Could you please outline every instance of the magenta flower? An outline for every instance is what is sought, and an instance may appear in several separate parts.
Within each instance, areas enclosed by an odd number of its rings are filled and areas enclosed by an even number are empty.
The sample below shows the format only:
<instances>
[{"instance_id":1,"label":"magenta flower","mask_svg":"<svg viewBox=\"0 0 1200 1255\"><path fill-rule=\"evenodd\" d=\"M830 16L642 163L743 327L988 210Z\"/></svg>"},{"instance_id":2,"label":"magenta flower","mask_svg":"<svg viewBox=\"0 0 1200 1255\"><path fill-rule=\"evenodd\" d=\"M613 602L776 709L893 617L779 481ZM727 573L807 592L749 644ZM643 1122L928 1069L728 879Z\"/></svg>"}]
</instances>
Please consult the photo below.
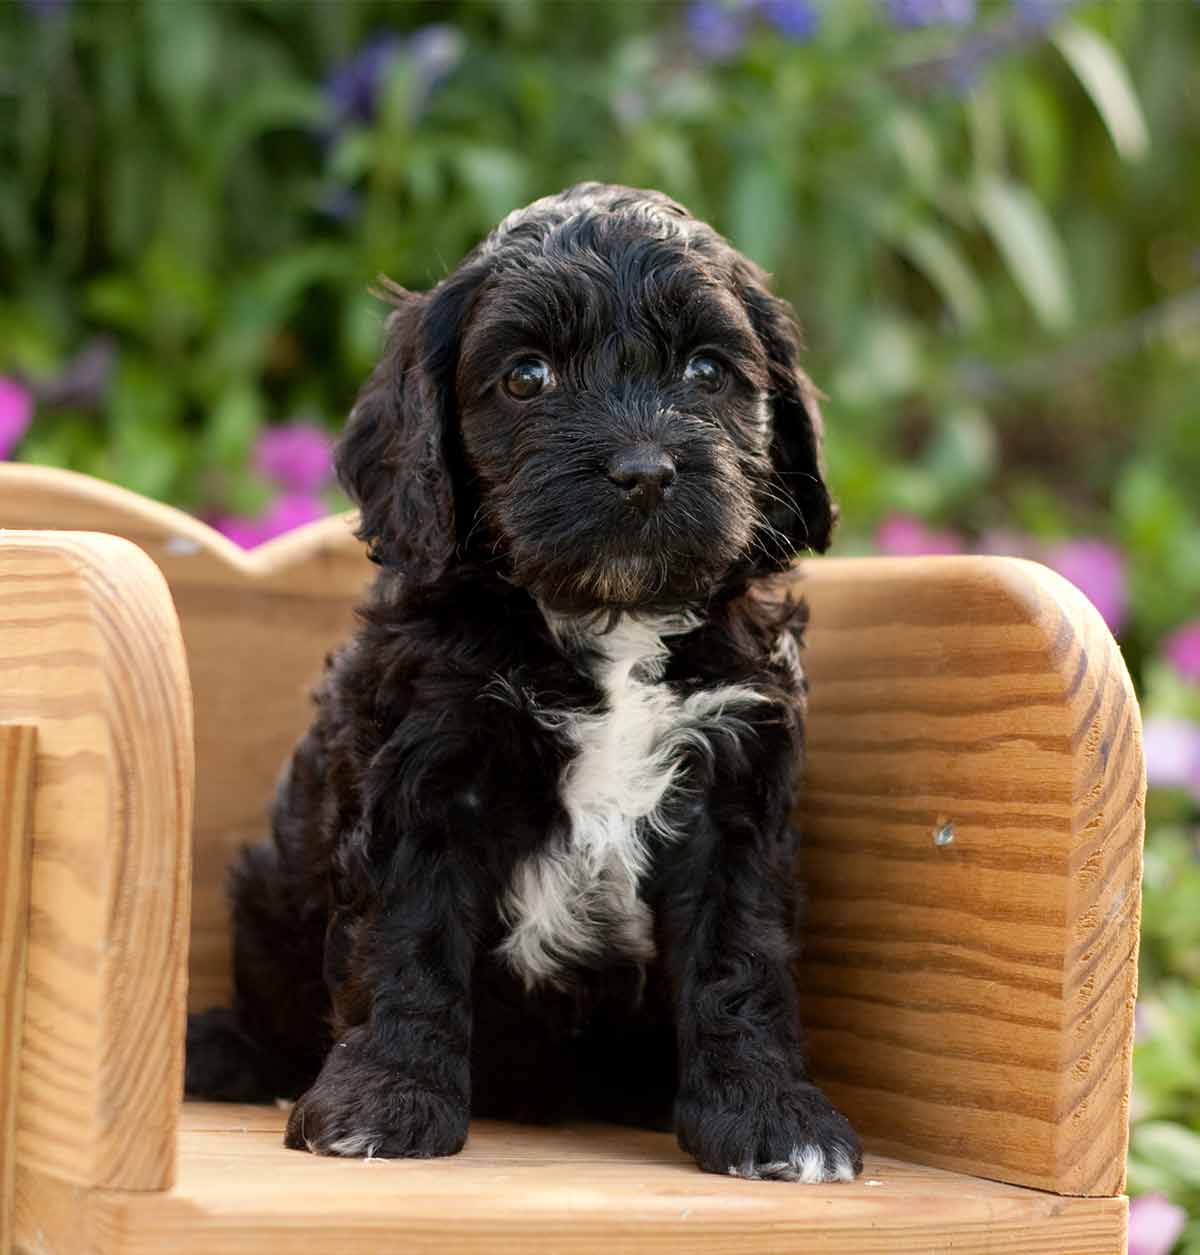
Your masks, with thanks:
<instances>
[{"instance_id":1,"label":"magenta flower","mask_svg":"<svg viewBox=\"0 0 1200 1255\"><path fill-rule=\"evenodd\" d=\"M895 514L886 518L877 531L876 544L882 553L893 556L912 556L958 554L965 551L965 545L961 536L951 530L933 530L915 516Z\"/></svg>"},{"instance_id":2,"label":"magenta flower","mask_svg":"<svg viewBox=\"0 0 1200 1255\"><path fill-rule=\"evenodd\" d=\"M1119 632L1126 618L1128 599L1123 556L1116 547L1099 540L1083 539L1063 543L1051 548L1045 556L1046 563L1074 584L1090 599L1114 634Z\"/></svg>"},{"instance_id":3,"label":"magenta flower","mask_svg":"<svg viewBox=\"0 0 1200 1255\"><path fill-rule=\"evenodd\" d=\"M29 427L33 413L33 399L31 393L14 379L0 376L0 460L8 458Z\"/></svg>"},{"instance_id":4,"label":"magenta flower","mask_svg":"<svg viewBox=\"0 0 1200 1255\"><path fill-rule=\"evenodd\" d=\"M258 518L243 516L219 516L211 522L214 528L243 548L251 549L273 538L325 516L327 511L322 501L311 493L280 493L264 515Z\"/></svg>"},{"instance_id":5,"label":"magenta flower","mask_svg":"<svg viewBox=\"0 0 1200 1255\"><path fill-rule=\"evenodd\" d=\"M1020 532L1003 528L990 528L981 533L975 548L979 554L1028 558L1035 556L1038 550L1036 542L1030 537Z\"/></svg>"},{"instance_id":6,"label":"magenta flower","mask_svg":"<svg viewBox=\"0 0 1200 1255\"><path fill-rule=\"evenodd\" d=\"M1148 783L1154 787L1188 790L1200 802L1200 725L1185 719L1162 717L1146 718L1143 727L1143 747Z\"/></svg>"},{"instance_id":7,"label":"magenta flower","mask_svg":"<svg viewBox=\"0 0 1200 1255\"><path fill-rule=\"evenodd\" d=\"M1128 1255L1167 1255L1186 1227L1187 1215L1183 1208L1172 1203L1163 1194L1144 1194L1132 1200L1129 1209L1128 1236Z\"/></svg>"},{"instance_id":8,"label":"magenta flower","mask_svg":"<svg viewBox=\"0 0 1200 1255\"><path fill-rule=\"evenodd\" d=\"M1171 632L1164 642L1164 653L1171 665L1185 679L1200 683L1200 620L1195 620Z\"/></svg>"},{"instance_id":9,"label":"magenta flower","mask_svg":"<svg viewBox=\"0 0 1200 1255\"><path fill-rule=\"evenodd\" d=\"M313 494L332 478L332 454L333 440L327 432L312 423L298 421L264 430L259 439L255 451L255 465L259 473L286 492Z\"/></svg>"}]
</instances>

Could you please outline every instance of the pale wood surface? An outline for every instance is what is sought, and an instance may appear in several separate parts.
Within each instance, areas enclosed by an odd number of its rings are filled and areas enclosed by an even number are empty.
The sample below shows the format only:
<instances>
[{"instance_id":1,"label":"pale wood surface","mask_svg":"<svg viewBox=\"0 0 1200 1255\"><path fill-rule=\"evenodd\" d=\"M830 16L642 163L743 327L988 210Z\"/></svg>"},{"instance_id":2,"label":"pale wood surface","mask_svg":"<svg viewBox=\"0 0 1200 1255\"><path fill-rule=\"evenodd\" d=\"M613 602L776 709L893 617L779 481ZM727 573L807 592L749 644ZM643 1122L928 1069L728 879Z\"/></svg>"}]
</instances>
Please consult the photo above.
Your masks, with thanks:
<instances>
[{"instance_id":1,"label":"pale wood surface","mask_svg":"<svg viewBox=\"0 0 1200 1255\"><path fill-rule=\"evenodd\" d=\"M863 1177L855 1183L815 1186L737 1180L701 1173L668 1136L600 1126L538 1130L477 1121L462 1155L438 1161L351 1161L322 1159L281 1148L283 1113L270 1109L184 1104L176 1186L163 1195L98 1192L87 1199L31 1174L19 1183L23 1228L33 1232L44 1215L59 1241L85 1241L97 1255L269 1255L302 1251L309 1255L492 1255L675 1252L699 1255L786 1255L818 1251L831 1255L1114 1255L1124 1251L1126 1208L1124 1199L1067 1199L869 1155Z\"/></svg>"},{"instance_id":2,"label":"pale wood surface","mask_svg":"<svg viewBox=\"0 0 1200 1255\"><path fill-rule=\"evenodd\" d=\"M802 812L810 904L801 973L814 1069L880 1152L1067 1193L1118 1194L1123 1179L1136 948L1143 784L1137 711L1122 662L1101 620L1068 585L1043 568L1003 558L813 561L789 586L813 606L808 665L812 680L809 784ZM0 520L103 527L137 538L165 571L177 599L195 688L199 767L191 975L193 1007L220 1001L228 991L228 930L223 871L232 848L265 832L265 809L278 771L310 716L306 694L326 651L340 639L372 571L344 519L325 519L247 556L190 517L82 477L0 464ZM956 827L952 845L935 846L933 832L947 819Z\"/></svg>"},{"instance_id":3,"label":"pale wood surface","mask_svg":"<svg viewBox=\"0 0 1200 1255\"><path fill-rule=\"evenodd\" d=\"M193 909L190 954L189 1006L197 1010L228 1000L230 974L230 932L224 873L235 850L266 835L266 808L279 773L311 715L309 694L327 652L351 631L354 609L373 571L345 519L330 518L247 553L193 516L89 477L49 468L0 463L0 527L62 528L110 532L134 541L151 556L167 578L180 618L194 697L197 788L195 818Z\"/></svg>"},{"instance_id":4,"label":"pale wood surface","mask_svg":"<svg viewBox=\"0 0 1200 1255\"><path fill-rule=\"evenodd\" d=\"M1137 706L1120 654L1095 610L1064 580L1041 566L1009 559L948 559L814 562L800 586L812 603L809 779L802 811L810 905L801 983L814 1061L833 1096L880 1151L1064 1193L1115 1194L1122 1189L1126 1146L1145 787ZM950 821L955 840L939 847L933 834Z\"/></svg>"},{"instance_id":5,"label":"pale wood surface","mask_svg":"<svg viewBox=\"0 0 1200 1255\"><path fill-rule=\"evenodd\" d=\"M0 724L0 1252L10 1251L13 1232L13 1192L15 1169L18 1062L23 1021L27 933L28 929L31 826L36 728L17 724Z\"/></svg>"},{"instance_id":6,"label":"pale wood surface","mask_svg":"<svg viewBox=\"0 0 1200 1255\"><path fill-rule=\"evenodd\" d=\"M188 907L192 753L189 697L183 652L167 588L153 562L127 541L92 534L0 532L0 720L37 726L36 788L33 802L24 1023L17 1088L17 1163L76 1183L130 1189L156 1189L170 1184L181 1075Z\"/></svg>"}]
</instances>

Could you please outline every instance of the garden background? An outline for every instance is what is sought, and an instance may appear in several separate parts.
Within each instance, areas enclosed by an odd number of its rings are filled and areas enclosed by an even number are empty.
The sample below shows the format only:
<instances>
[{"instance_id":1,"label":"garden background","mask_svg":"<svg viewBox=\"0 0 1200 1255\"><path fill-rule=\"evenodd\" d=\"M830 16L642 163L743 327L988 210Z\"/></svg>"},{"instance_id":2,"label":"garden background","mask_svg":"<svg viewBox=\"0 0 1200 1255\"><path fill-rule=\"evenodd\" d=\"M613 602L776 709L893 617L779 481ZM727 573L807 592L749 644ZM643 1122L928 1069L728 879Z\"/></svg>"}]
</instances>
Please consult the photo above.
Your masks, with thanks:
<instances>
[{"instance_id":1,"label":"garden background","mask_svg":"<svg viewBox=\"0 0 1200 1255\"><path fill-rule=\"evenodd\" d=\"M1200 11L1192 0L799 0L387 3L0 0L0 457L74 467L195 511L247 545L345 504L329 481L328 443L377 353L384 310L367 289L376 273L428 288L507 210L584 177L661 187L710 220L772 272L805 323L810 371L827 393L828 467L845 515L835 552L1013 552L1046 560L1085 588L1118 636L1143 701L1151 785L1130 1187L1133 1255L1200 1254Z\"/></svg>"}]
</instances>

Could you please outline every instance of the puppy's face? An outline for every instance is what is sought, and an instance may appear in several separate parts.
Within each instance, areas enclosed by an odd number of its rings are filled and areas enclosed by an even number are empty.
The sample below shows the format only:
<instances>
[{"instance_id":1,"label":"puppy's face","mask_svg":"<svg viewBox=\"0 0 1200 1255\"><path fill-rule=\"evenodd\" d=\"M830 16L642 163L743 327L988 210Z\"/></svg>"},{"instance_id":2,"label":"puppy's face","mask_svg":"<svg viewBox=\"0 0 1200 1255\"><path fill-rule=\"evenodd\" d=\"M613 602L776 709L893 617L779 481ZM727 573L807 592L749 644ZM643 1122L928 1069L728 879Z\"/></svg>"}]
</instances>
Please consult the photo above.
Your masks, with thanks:
<instances>
[{"instance_id":1,"label":"puppy's face","mask_svg":"<svg viewBox=\"0 0 1200 1255\"><path fill-rule=\"evenodd\" d=\"M833 517L818 465L816 418L808 384L795 365L796 340L784 307L766 292L759 273L707 227L659 194L587 185L512 214L430 298L406 297L391 350L356 409L339 460L343 481L363 507L364 531L384 560L419 566L421 491L435 525L452 533L431 541L441 568L464 557L502 564L507 577L559 611L670 607L703 598L735 571L751 574L784 566L798 545L824 548Z\"/></svg>"},{"instance_id":2,"label":"puppy's face","mask_svg":"<svg viewBox=\"0 0 1200 1255\"><path fill-rule=\"evenodd\" d=\"M463 450L479 479L482 510L488 532L510 560L512 578L558 610L676 604L705 595L749 549L763 519L755 493L768 479L771 431L767 359L729 276L710 260L689 251L687 237L659 238L634 218L588 216L557 229L523 265L500 264L481 289L463 338L456 379Z\"/></svg>"}]
</instances>

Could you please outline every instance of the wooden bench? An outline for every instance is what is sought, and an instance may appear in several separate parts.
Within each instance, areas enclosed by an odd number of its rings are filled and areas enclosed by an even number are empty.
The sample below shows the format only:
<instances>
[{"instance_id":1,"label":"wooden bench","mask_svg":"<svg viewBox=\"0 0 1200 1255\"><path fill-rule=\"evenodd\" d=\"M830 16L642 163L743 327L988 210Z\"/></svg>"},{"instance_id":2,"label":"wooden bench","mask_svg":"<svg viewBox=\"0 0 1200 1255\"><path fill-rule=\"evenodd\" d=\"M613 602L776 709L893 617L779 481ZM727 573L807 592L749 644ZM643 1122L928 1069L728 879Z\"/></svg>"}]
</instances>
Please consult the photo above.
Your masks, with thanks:
<instances>
[{"instance_id":1,"label":"wooden bench","mask_svg":"<svg viewBox=\"0 0 1200 1255\"><path fill-rule=\"evenodd\" d=\"M600 1126L545 1130L477 1122L462 1156L429 1162L334 1161L283 1150L280 1110L180 1103L184 1013L226 998L230 954L223 870L238 844L262 837L273 780L309 717L307 690L372 572L344 519L330 518L246 554L189 516L84 477L40 468L0 465L0 529L0 563L0 1251L143 1253L568 1252L801 1252L1111 1255L1125 1250L1125 1175L1144 793L1138 707L1118 650L1095 611L1062 579L1035 564L993 558L814 560L791 580L812 604L809 782L801 812L809 899L805 956L798 970L814 1072L867 1141L866 1172L854 1185L804 1186L702 1175L669 1136Z\"/></svg>"}]
</instances>

